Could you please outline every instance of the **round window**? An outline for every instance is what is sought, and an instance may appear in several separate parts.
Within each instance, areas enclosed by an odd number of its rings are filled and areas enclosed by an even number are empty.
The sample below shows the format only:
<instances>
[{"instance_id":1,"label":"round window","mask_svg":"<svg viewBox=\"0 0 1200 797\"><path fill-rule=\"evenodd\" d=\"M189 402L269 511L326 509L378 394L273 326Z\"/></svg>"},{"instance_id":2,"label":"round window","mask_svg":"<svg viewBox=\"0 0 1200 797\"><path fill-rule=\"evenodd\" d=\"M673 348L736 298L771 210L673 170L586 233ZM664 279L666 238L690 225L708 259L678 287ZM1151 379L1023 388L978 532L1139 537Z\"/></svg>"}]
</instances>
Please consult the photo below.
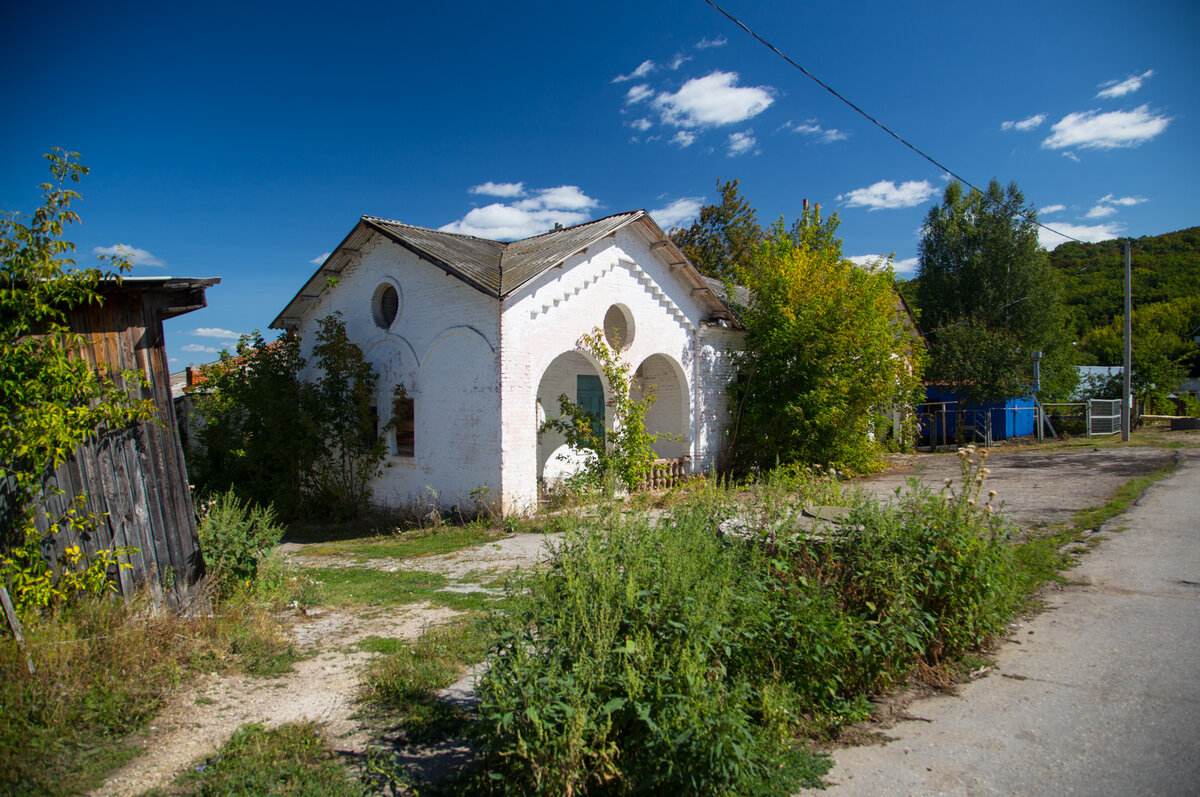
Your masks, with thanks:
<instances>
[{"instance_id":1,"label":"round window","mask_svg":"<svg viewBox=\"0 0 1200 797\"><path fill-rule=\"evenodd\" d=\"M388 329L395 320L399 310L399 293L393 285L385 283L377 287L373 300L373 315L376 325L383 329Z\"/></svg>"},{"instance_id":2,"label":"round window","mask_svg":"<svg viewBox=\"0 0 1200 797\"><path fill-rule=\"evenodd\" d=\"M627 348L632 344L634 330L631 316L627 308L622 305L612 305L605 314L603 326L605 338L611 348L618 352Z\"/></svg>"}]
</instances>

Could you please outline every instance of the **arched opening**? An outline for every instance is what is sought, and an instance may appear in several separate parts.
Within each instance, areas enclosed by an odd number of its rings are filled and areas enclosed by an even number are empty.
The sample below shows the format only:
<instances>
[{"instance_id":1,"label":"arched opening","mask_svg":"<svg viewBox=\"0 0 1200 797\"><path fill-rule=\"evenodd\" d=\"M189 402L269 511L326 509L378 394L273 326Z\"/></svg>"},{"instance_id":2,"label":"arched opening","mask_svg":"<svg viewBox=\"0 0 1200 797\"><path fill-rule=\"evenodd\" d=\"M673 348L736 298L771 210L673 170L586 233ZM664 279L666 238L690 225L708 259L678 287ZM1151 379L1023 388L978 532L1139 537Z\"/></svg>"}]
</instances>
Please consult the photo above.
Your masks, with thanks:
<instances>
[{"instance_id":1,"label":"arched opening","mask_svg":"<svg viewBox=\"0 0 1200 797\"><path fill-rule=\"evenodd\" d=\"M565 395L572 401L580 404L597 416L607 426L611 425L611 419L607 417L605 386L598 370L586 356L576 351L568 351L556 357L545 370L539 383L536 399L537 424L539 429L537 449L539 479L545 484L559 481L579 471L586 461L586 454L570 449L561 433L551 430L540 431L546 419L560 417L560 396Z\"/></svg>"},{"instance_id":2,"label":"arched opening","mask_svg":"<svg viewBox=\"0 0 1200 797\"><path fill-rule=\"evenodd\" d=\"M661 459L673 459L688 456L691 450L689 396L685 375L680 365L668 356L661 354L649 356L636 370L633 395L636 400L643 395L642 391L653 388L655 400L645 415L646 432L669 435L655 442L653 446L656 456Z\"/></svg>"}]
</instances>

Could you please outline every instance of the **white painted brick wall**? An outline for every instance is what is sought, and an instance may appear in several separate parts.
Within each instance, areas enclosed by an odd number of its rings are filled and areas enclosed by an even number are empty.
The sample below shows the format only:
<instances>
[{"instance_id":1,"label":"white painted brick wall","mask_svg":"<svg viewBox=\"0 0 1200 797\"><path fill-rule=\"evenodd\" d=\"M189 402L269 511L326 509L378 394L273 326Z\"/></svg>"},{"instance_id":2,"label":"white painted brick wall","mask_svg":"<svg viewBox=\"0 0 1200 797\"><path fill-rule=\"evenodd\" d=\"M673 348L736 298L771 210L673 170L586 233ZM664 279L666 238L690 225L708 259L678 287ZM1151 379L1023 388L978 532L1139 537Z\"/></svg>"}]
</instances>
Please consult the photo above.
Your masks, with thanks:
<instances>
[{"instance_id":1,"label":"white painted brick wall","mask_svg":"<svg viewBox=\"0 0 1200 797\"><path fill-rule=\"evenodd\" d=\"M380 374L378 400L384 420L390 415L392 388L402 381L415 405L416 457L393 457L373 486L375 501L398 507L429 502L434 495L443 507L470 501L472 491L485 491L508 512L527 512L536 508L538 479L558 441L538 438L537 398L546 413L557 413L559 393L575 398L575 374L599 371L580 353L563 359L544 381L550 364L566 352L574 352L580 336L600 326L612 305L620 304L632 318L633 336L622 356L660 383L657 402L648 417L650 428L681 429L680 441L662 441L656 448L661 457L690 455L694 471L712 467L724 441L725 390L730 368L726 347L737 344L739 333L703 325L711 310L694 298L689 287L654 250L636 225L603 240L532 282L501 304L378 235L370 240L358 265L343 272L337 286L324 292L321 303L307 306L300 328L306 356L310 356L316 319L341 310L351 339L361 346ZM370 306L377 286L389 280L400 293L400 312L389 330L378 329Z\"/></svg>"},{"instance_id":2,"label":"white painted brick wall","mask_svg":"<svg viewBox=\"0 0 1200 797\"><path fill-rule=\"evenodd\" d=\"M310 359L317 319L340 310L350 339L362 348L380 375L377 394L381 420L389 419L394 386L402 382L415 405L415 457L388 456L385 469L372 485L375 502L400 507L429 502L434 496L443 508L470 501L471 490L486 489L494 498L500 491L499 322L497 302L389 241L375 235L365 249L360 264L343 272L336 287L323 293L321 303L309 306L300 327L306 358ZM399 313L388 331L377 327L370 306L375 289L386 280L397 287L400 297Z\"/></svg>"}]
</instances>

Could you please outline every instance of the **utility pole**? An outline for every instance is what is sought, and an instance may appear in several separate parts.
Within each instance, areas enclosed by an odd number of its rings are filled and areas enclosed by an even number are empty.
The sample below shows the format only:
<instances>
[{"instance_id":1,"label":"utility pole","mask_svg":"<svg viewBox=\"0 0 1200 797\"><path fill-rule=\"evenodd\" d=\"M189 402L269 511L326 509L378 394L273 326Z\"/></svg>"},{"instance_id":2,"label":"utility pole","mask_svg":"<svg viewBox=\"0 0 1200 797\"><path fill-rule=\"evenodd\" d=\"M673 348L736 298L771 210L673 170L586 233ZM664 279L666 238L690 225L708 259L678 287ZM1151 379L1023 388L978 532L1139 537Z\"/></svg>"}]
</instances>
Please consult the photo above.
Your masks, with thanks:
<instances>
[{"instance_id":1,"label":"utility pole","mask_svg":"<svg viewBox=\"0 0 1200 797\"><path fill-rule=\"evenodd\" d=\"M1124 250L1124 339L1122 417L1122 441L1127 442L1130 437L1130 431L1133 419L1133 409L1131 395L1131 310L1131 240L1126 238Z\"/></svg>"}]
</instances>

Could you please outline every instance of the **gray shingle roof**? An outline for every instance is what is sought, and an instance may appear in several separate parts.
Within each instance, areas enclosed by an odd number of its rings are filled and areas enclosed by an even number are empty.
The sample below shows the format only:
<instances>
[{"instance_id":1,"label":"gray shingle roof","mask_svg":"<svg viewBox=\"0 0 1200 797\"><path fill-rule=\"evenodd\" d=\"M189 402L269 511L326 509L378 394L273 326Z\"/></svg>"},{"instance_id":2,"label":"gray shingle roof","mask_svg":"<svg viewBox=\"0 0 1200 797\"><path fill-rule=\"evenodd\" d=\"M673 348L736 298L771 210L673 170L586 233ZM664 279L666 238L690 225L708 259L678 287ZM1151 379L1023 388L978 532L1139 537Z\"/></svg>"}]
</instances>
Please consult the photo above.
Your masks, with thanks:
<instances>
[{"instance_id":1,"label":"gray shingle roof","mask_svg":"<svg viewBox=\"0 0 1200 797\"><path fill-rule=\"evenodd\" d=\"M371 234L379 234L487 295L499 298L507 297L543 273L635 221L642 220L666 240L664 235L643 210L635 210L551 231L517 241L505 242L419 227L377 217L363 216L359 223L271 324L271 328L286 328L296 323L303 302L315 300L326 287L326 276L336 276L366 243ZM692 275L695 286L709 293L702 279L672 246L673 252ZM724 305L716 295L708 294L714 309L724 310Z\"/></svg>"},{"instance_id":2,"label":"gray shingle roof","mask_svg":"<svg viewBox=\"0 0 1200 797\"><path fill-rule=\"evenodd\" d=\"M503 297L597 240L617 230L642 215L644 211L633 211L547 232L536 236L512 242L501 242L465 235L418 227L376 217L363 217L363 222L393 241L492 296Z\"/></svg>"}]
</instances>

